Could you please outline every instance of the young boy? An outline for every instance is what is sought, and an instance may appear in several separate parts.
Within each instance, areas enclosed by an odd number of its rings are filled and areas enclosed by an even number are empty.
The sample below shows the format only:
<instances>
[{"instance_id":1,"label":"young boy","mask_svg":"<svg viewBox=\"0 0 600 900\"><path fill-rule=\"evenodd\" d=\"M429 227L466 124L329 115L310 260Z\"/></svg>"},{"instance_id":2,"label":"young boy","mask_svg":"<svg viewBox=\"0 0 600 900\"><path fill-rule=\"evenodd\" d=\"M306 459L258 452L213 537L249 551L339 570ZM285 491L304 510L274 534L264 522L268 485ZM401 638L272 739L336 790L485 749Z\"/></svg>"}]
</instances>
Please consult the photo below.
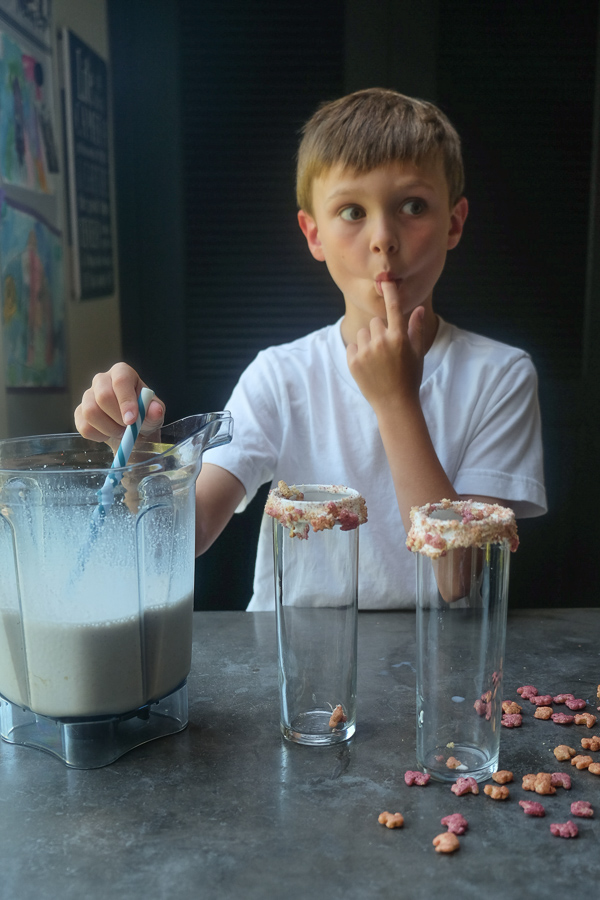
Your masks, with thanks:
<instances>
[{"instance_id":1,"label":"young boy","mask_svg":"<svg viewBox=\"0 0 600 900\"><path fill-rule=\"evenodd\" d=\"M458 245L467 215L460 141L450 122L435 106L388 90L368 89L325 105L307 123L299 150L297 184L299 223L314 258L324 262L344 297L345 313L340 321L292 343L263 350L243 374L227 405L234 418L234 442L211 452L197 481L197 554L207 549L237 510L245 506L264 482L348 484L366 498L370 517L360 534L360 607L366 609L414 607L414 559L404 545L411 507L444 498L484 499L512 506L518 516L540 515L546 510L536 372L527 353L453 327L434 314L433 290L443 270L447 251ZM85 437L99 440L120 438L124 425L136 418L136 396L144 383L131 368L122 363L95 377L75 414L76 426ZM273 609L271 525L265 517L260 533L251 610ZM150 405L144 431L160 426L165 407L156 400Z\"/></svg>"}]
</instances>

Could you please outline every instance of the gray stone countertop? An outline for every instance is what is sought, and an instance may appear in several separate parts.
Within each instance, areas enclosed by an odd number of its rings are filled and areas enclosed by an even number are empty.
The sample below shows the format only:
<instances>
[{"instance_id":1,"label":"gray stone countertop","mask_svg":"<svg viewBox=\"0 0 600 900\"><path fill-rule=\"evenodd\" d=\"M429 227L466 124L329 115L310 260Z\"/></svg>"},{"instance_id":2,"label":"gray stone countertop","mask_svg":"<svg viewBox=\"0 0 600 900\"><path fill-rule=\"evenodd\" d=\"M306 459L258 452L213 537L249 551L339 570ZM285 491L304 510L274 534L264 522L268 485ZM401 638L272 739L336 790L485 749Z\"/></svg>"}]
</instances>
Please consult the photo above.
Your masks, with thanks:
<instances>
[{"instance_id":1,"label":"gray stone countertop","mask_svg":"<svg viewBox=\"0 0 600 900\"><path fill-rule=\"evenodd\" d=\"M415 768L415 617L413 612L360 613L357 733L351 741L331 748L312 748L285 743L279 732L275 623L272 613L195 612L192 672L189 677L190 723L186 731L137 748L104 769L73 770L41 751L2 743L0 747L0 896L5 900L140 898L289 898L425 898L543 898L598 894L600 871L600 777L556 761L551 750L561 742L581 750L580 738L600 733L600 727L562 726L533 718L534 707L525 701L523 727L502 732L500 765L516 773L509 801L496 803L482 793L455 798L448 785L405 786L403 772ZM597 609L518 611L509 615L504 698L518 700L517 686L533 682L542 693L572 692L596 712L596 687L600 682L600 623ZM522 791L521 775L541 771L569 771L574 785L548 798ZM458 810L470 821L457 854L436 854L431 839L444 830L439 819ZM570 802L576 799L591 800L596 818L577 819L579 838L567 840L551 836L548 824L571 819ZM403 812L405 828L391 831L377 824L379 812ZM518 799L539 799L547 809L546 818L525 817Z\"/></svg>"}]
</instances>

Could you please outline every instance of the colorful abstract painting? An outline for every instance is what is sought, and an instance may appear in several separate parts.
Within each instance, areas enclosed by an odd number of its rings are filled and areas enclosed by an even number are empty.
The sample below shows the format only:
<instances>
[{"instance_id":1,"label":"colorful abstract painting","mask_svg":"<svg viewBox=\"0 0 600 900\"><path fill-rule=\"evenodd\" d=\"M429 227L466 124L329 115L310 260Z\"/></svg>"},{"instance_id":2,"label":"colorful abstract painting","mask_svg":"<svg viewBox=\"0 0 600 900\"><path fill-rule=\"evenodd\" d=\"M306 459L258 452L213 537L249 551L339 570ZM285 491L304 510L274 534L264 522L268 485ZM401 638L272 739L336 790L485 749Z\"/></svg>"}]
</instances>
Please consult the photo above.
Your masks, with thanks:
<instances>
[{"instance_id":1,"label":"colorful abstract painting","mask_svg":"<svg viewBox=\"0 0 600 900\"><path fill-rule=\"evenodd\" d=\"M4 360L6 387L63 387L65 383L65 308L63 281L63 256L61 234L31 211L0 194L0 266Z\"/></svg>"},{"instance_id":2,"label":"colorful abstract painting","mask_svg":"<svg viewBox=\"0 0 600 900\"><path fill-rule=\"evenodd\" d=\"M36 56L26 52L5 33L0 32L0 175L4 182L45 193L52 193L52 185L48 174L58 169L51 117L48 106L48 96L50 83L49 62L42 53Z\"/></svg>"}]
</instances>

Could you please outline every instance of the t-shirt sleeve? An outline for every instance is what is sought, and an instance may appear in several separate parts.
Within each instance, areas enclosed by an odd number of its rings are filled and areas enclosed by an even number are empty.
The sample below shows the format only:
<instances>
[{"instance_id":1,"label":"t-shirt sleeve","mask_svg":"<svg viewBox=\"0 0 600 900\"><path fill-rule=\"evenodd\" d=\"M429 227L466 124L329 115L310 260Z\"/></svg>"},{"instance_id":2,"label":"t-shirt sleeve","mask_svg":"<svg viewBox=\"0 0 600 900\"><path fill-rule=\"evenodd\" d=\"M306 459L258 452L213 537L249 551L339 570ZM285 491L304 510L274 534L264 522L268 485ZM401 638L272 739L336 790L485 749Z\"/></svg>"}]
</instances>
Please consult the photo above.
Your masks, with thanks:
<instances>
[{"instance_id":1,"label":"t-shirt sleeve","mask_svg":"<svg viewBox=\"0 0 600 900\"><path fill-rule=\"evenodd\" d=\"M244 499L236 511L241 512L252 499L261 485L272 480L280 452L282 432L280 409L282 402L276 377L263 350L242 374L226 405L233 418L233 437L230 444L212 449L205 454L204 462L217 465L229 471L241 481L247 491Z\"/></svg>"},{"instance_id":2,"label":"t-shirt sleeve","mask_svg":"<svg viewBox=\"0 0 600 900\"><path fill-rule=\"evenodd\" d=\"M537 388L537 374L529 356L519 358L501 374L491 392L483 414L475 428L465 452L453 486L460 495L481 495L494 497L506 501L514 510L517 517L529 517L543 514L548 510L544 485L541 422Z\"/></svg>"}]
</instances>

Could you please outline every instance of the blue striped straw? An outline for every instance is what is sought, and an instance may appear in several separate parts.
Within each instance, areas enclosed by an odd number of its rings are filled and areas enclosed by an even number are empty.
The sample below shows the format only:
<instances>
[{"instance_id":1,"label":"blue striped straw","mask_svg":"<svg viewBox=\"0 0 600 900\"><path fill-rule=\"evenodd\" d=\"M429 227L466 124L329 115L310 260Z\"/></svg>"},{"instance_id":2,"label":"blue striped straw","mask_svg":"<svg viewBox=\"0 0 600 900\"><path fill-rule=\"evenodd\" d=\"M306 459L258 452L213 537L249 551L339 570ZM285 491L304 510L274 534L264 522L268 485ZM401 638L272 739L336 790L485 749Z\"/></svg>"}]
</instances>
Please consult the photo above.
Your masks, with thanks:
<instances>
[{"instance_id":1,"label":"blue striped straw","mask_svg":"<svg viewBox=\"0 0 600 900\"><path fill-rule=\"evenodd\" d=\"M114 490L122 480L124 472L120 471L113 471L125 467L140 431L147 412L148 407L154 395L154 391L144 386L138 398L138 417L134 423L126 427L109 472L102 487L97 492L98 502L91 519L89 537L79 553L78 562L78 569L79 575L83 572L94 542L98 534L106 513L106 508L114 503ZM75 573L71 574L71 585L75 577Z\"/></svg>"},{"instance_id":2,"label":"blue striped straw","mask_svg":"<svg viewBox=\"0 0 600 900\"><path fill-rule=\"evenodd\" d=\"M148 407L154 395L154 391L144 386L138 398L138 415L136 421L126 428L119 446L117 450L109 473L102 487L98 492L98 509L94 512L100 516L104 516L106 507L111 505L114 501L114 490L123 478L123 472L115 472L111 470L125 467L140 431L147 412Z\"/></svg>"}]
</instances>

